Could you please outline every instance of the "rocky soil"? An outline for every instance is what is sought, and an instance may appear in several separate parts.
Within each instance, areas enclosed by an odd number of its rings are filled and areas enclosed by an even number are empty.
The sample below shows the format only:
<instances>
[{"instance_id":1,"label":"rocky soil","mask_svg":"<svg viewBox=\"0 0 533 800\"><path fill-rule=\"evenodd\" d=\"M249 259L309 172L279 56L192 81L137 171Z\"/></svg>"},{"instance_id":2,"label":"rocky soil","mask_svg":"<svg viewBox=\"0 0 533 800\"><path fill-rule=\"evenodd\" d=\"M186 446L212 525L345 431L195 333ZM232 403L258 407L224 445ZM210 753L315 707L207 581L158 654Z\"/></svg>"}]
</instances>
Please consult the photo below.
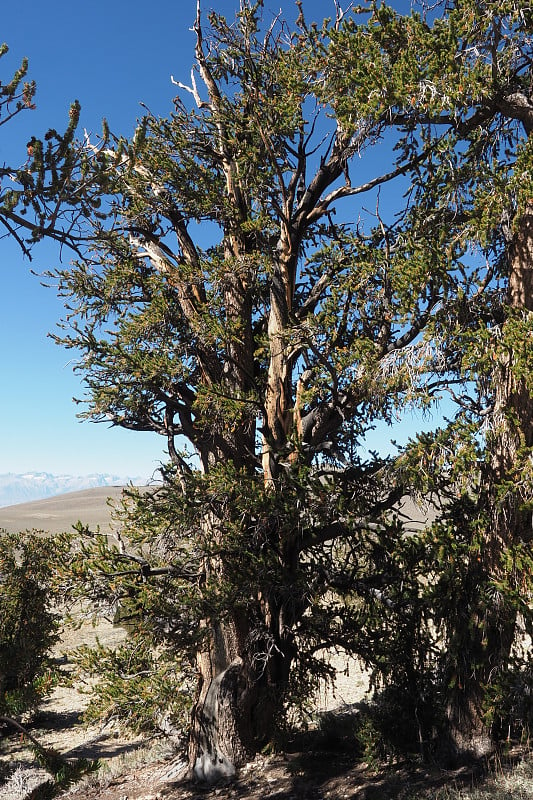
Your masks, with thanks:
<instances>
[{"instance_id":1,"label":"rocky soil","mask_svg":"<svg viewBox=\"0 0 533 800\"><path fill-rule=\"evenodd\" d=\"M111 725L106 727L86 726L83 722L83 713L88 701L87 695L74 686L62 685L57 687L27 724L27 729L43 748L54 751L69 759L83 758L101 760L103 764L143 745L143 740L127 738ZM11 776L0 788L0 800L19 800L30 795L29 790L34 790L37 784L49 781L50 775L38 767L31 741L19 731L5 727L0 749L0 775ZM86 620L79 628L69 628L64 631L54 653L55 657L65 672L69 671L69 654L77 645L94 643L97 637L103 645L117 643L125 635L123 630L104 621L96 627Z\"/></svg>"},{"instance_id":2,"label":"rocky soil","mask_svg":"<svg viewBox=\"0 0 533 800\"><path fill-rule=\"evenodd\" d=\"M200 797L197 789L187 788L180 782L185 764L170 741L127 737L113 724L102 727L85 725L82 718L88 699L85 693L73 686L58 686L28 724L28 731L44 747L72 760L80 758L99 761L99 769L76 786L58 795L64 797L90 798L101 800L150 800L173 796L187 798ZM30 741L18 731L6 729L0 752L0 772L4 774L4 783L0 788L0 800L21 800L39 795L50 781L50 774L38 766ZM296 755L260 757L244 770L238 782L231 787L214 789L216 797L237 797L244 793L251 797L300 797L289 787L301 785L302 768ZM347 707L362 699L367 689L367 679L355 663L338 656L333 656L339 676L335 686L319 694L314 703L317 713L340 707ZM88 620L79 628L66 628L54 654L65 670L69 670L69 654L77 645L94 643L97 637L102 644L114 645L125 635L123 629L101 621L96 628ZM324 762L324 768L331 759L329 755Z\"/></svg>"},{"instance_id":3,"label":"rocky soil","mask_svg":"<svg viewBox=\"0 0 533 800\"><path fill-rule=\"evenodd\" d=\"M52 748L73 761L78 758L97 759L99 767L68 787L56 793L50 773L39 767L27 741L17 733L3 739L0 755L0 766L9 777L0 788L0 800L46 800L53 796L66 800L324 800L411 800L422 797L433 800L460 800L450 787L472 783L472 774L466 771L446 772L435 768L429 769L406 762L377 766L362 763L342 738L311 731L297 735L286 747L284 753L262 754L243 768L234 783L209 788L187 783L184 779L185 762L174 744L164 739L129 739L111 725L103 728L84 726L81 717L88 698L74 688L59 687L30 724L30 731L46 748ZM367 690L366 678L352 661L335 656L339 677L335 687L316 698L315 707L318 714L327 711L335 714L341 731L345 722ZM62 660L73 645L94 640L96 636L105 644L116 642L125 633L109 624L101 623L96 630L87 622L79 630L66 632L57 654ZM530 774L509 792L478 796L488 799L533 800L533 765Z\"/></svg>"}]
</instances>

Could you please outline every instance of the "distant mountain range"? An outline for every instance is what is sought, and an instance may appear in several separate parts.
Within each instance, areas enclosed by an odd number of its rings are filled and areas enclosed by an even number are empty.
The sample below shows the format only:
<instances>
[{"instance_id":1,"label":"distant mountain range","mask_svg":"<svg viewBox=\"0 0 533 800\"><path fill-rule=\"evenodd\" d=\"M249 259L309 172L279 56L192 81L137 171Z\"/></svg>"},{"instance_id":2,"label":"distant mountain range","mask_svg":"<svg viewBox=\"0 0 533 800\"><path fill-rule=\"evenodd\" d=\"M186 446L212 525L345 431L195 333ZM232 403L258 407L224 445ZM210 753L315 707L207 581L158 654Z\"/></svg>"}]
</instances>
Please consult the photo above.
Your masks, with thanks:
<instances>
[{"instance_id":1,"label":"distant mountain range","mask_svg":"<svg viewBox=\"0 0 533 800\"><path fill-rule=\"evenodd\" d=\"M146 482L141 478L135 478L105 474L93 474L81 476L65 475L57 475L41 472L30 472L23 474L12 473L0 474L0 507L29 502L70 492L74 492L104 486L118 485L123 486L129 483L140 485Z\"/></svg>"}]
</instances>

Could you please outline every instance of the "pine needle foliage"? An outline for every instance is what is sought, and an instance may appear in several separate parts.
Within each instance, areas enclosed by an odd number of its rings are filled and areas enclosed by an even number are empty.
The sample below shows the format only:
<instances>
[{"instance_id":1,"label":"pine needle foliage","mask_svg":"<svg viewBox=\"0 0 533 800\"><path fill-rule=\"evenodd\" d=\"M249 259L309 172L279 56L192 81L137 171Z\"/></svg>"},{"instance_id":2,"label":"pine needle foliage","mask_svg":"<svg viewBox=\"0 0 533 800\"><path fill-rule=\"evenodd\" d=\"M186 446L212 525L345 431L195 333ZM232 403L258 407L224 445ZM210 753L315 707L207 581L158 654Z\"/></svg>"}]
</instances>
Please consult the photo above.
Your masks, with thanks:
<instances>
[{"instance_id":1,"label":"pine needle foliage","mask_svg":"<svg viewBox=\"0 0 533 800\"><path fill-rule=\"evenodd\" d=\"M531 596L531 564L526 551L533 444L530 347L533 304L531 196L531 12L525 3L457 1L406 15L376 3L309 25L302 8L294 27L266 17L262 3L243 2L233 21L213 12L206 22L197 8L195 62L190 85L181 84L168 118L145 114L132 140L114 136L104 127L101 139L79 145L72 175L79 192L76 218L89 245L75 264L53 273L68 311L57 341L76 352L87 389L83 417L165 437L171 465L162 472L163 486L131 498L119 546L97 537L75 562L80 585L97 604L121 605L151 647L169 648L200 673L191 726L191 769L205 778L216 763L230 769L270 738L295 674L319 679L329 672L319 657L324 647L340 646L364 659L379 680L410 698L412 730L424 755L437 729L456 755L484 755L494 732L484 707L510 664L520 618L526 620ZM391 423L408 407L429 411L444 394L454 402L449 421L429 434L420 434L396 457L383 459L364 446L377 422ZM397 509L402 495L417 493L436 506L437 522L414 535Z\"/></svg>"},{"instance_id":2,"label":"pine needle foliage","mask_svg":"<svg viewBox=\"0 0 533 800\"><path fill-rule=\"evenodd\" d=\"M4 531L0 537L0 597L2 612L0 620L0 714L10 716L17 716L26 711L35 709L39 703L54 687L57 676L51 655L51 648L58 641L61 617L56 601L57 573L59 563L65 552L63 544L53 539L32 533L20 534L9 534Z\"/></svg>"},{"instance_id":3,"label":"pine needle foliage","mask_svg":"<svg viewBox=\"0 0 533 800\"><path fill-rule=\"evenodd\" d=\"M14 164L3 163L0 169L0 226L4 233L16 241L24 254L30 259L32 246L45 237L78 251L83 237L78 219L90 211L96 214L100 203L99 195L92 196L89 190L84 193L83 200L73 189L80 165L80 147L74 144L80 112L79 102L74 100L68 112L68 119L63 133L51 128L42 137L32 136L20 156L20 161ZM17 115L36 108L37 82L28 78L28 58L23 58L19 67L7 81L0 80L0 127L6 125ZM8 44L4 43L0 45L0 59L9 52Z\"/></svg>"}]
</instances>

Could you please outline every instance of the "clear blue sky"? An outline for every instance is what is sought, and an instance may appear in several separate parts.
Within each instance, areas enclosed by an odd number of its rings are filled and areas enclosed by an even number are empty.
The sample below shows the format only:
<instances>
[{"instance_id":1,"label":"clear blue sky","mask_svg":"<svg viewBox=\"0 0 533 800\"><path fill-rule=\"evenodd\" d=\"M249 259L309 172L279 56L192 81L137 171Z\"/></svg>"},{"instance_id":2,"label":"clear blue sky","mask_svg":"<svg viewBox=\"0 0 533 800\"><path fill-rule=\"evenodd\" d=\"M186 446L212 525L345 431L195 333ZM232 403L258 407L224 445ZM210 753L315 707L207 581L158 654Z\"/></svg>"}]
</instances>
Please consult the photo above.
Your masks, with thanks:
<instances>
[{"instance_id":1,"label":"clear blue sky","mask_svg":"<svg viewBox=\"0 0 533 800\"><path fill-rule=\"evenodd\" d=\"M196 0L154 0L149 4L135 0L93 0L89 5L63 0L27 0L23 3L5 2L2 7L0 38L11 50L0 62L0 80L8 80L24 55L30 60L30 77L37 81L37 111L24 113L0 129L0 160L15 166L25 159L25 144L32 134L42 136L48 127L65 128L70 103L77 98L82 104L81 127L98 133L104 115L115 133L130 134L142 112L141 101L156 113L167 114L177 88L171 84L170 76L188 83L195 36L189 31L195 17ZM35 248L31 265L8 238L0 239L0 266L2 278L0 297L0 359L2 378L0 401L0 472L46 471L56 473L88 474L95 471L127 476L151 476L161 460L166 460L164 439L154 435L130 432L77 420L77 408L71 398L83 395L80 379L72 373L71 354L58 348L47 336L64 313L52 289L45 289L29 269L39 272L59 264L60 252L56 245L44 242ZM308 20L334 14L334 0L303 0ZM282 9L285 16L294 17L297 10L292 0L265 0L265 13L275 15ZM213 8L232 18L239 0L202 0L203 11Z\"/></svg>"}]
</instances>

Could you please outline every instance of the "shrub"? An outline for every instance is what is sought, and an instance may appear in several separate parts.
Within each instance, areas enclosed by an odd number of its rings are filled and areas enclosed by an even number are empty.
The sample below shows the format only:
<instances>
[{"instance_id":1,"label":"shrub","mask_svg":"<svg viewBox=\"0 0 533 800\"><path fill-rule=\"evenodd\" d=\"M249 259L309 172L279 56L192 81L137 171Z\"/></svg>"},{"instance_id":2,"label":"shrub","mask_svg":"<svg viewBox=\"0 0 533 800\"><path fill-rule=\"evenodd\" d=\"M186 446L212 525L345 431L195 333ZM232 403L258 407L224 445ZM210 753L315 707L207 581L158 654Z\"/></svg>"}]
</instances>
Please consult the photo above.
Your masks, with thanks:
<instances>
[{"instance_id":1,"label":"shrub","mask_svg":"<svg viewBox=\"0 0 533 800\"><path fill-rule=\"evenodd\" d=\"M53 686L53 665L50 655L50 648L58 641L59 616L54 607L53 590L61 548L61 540L40 536L36 532L20 534L0 533L0 605L2 612L0 619L0 715L16 715L36 707Z\"/></svg>"},{"instance_id":2,"label":"shrub","mask_svg":"<svg viewBox=\"0 0 533 800\"><path fill-rule=\"evenodd\" d=\"M108 722L112 719L134 732L172 729L174 734L184 733L189 720L193 691L192 675L187 680L187 666L182 663L178 655L164 648L152 646L146 638L132 633L120 646L112 649L97 643L96 647L81 646L75 653L74 657L79 675L91 678L90 701L85 713L86 721Z\"/></svg>"}]
</instances>

